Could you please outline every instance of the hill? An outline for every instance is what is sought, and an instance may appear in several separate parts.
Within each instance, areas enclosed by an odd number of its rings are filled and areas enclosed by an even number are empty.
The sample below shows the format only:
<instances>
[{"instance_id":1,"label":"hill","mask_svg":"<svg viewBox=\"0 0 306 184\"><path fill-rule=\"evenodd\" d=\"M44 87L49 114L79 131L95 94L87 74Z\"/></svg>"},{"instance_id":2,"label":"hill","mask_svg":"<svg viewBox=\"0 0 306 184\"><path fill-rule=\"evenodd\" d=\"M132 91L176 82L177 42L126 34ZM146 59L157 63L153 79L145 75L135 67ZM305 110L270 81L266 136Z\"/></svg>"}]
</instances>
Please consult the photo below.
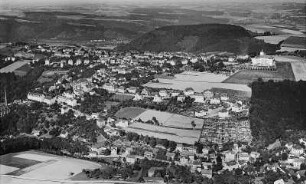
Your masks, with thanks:
<instances>
[{"instance_id":1,"label":"hill","mask_svg":"<svg viewBox=\"0 0 306 184\"><path fill-rule=\"evenodd\" d=\"M306 95L305 97L306 89L306 82L304 81L295 82L286 80L282 82L263 82L259 80L259 81L252 83L252 92L250 114L250 119L252 134L255 139L263 144L268 144L273 142L279 138L286 139L292 135L289 130L294 131L299 131L306 130Z\"/></svg>"},{"instance_id":2,"label":"hill","mask_svg":"<svg viewBox=\"0 0 306 184\"><path fill-rule=\"evenodd\" d=\"M145 34L125 45L118 46L117 50L128 50L151 51L157 52L168 51L204 52L225 51L235 53L240 53L244 54L257 52L263 49L268 53L274 53L277 47L276 45L268 44L262 41L254 39L248 31L239 26L223 24L202 24L198 25L179 25L162 27Z\"/></svg>"}]
</instances>

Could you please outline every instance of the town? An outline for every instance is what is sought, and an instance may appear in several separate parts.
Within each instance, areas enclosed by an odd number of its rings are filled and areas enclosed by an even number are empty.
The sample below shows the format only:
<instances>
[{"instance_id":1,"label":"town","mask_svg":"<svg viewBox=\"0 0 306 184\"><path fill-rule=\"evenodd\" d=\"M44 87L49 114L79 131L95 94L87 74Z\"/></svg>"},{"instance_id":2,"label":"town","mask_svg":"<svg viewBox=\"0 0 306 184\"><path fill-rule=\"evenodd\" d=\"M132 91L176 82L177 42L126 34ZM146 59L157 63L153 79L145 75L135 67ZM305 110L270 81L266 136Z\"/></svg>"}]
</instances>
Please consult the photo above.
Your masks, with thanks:
<instances>
[{"instance_id":1,"label":"town","mask_svg":"<svg viewBox=\"0 0 306 184\"><path fill-rule=\"evenodd\" d=\"M8 52L6 56L2 56L6 64L0 70L2 74L11 72L21 78L35 74L37 79L34 85L20 90L25 98L15 99L5 88L1 88L4 102L1 106L1 117L5 118L12 110L25 113L21 124L17 126L18 131L23 133L19 135L13 134L0 138L3 143L8 139L23 137L34 138L42 141L46 139L57 138L74 142L83 145L84 150L70 149L59 149L58 154L89 160L98 161L108 166L92 170L84 168L82 173L86 178L105 179L112 181L150 182L157 183L177 181L188 183L195 181L210 183L217 180L227 180L233 175L238 175L241 180L258 183L268 183L271 179L276 184L302 182L306 177L306 135L302 135L294 142L279 140L262 150L252 145L252 134L249 120L250 96L251 89L244 83L228 83L224 82L242 70L276 72L278 65L273 56L268 56L262 51L258 56L238 55L226 53L214 53L194 54L182 52L165 52L161 53L129 51L125 52L78 46L53 46L22 43L11 43L6 45ZM277 81L283 79L273 78Z\"/></svg>"}]
</instances>

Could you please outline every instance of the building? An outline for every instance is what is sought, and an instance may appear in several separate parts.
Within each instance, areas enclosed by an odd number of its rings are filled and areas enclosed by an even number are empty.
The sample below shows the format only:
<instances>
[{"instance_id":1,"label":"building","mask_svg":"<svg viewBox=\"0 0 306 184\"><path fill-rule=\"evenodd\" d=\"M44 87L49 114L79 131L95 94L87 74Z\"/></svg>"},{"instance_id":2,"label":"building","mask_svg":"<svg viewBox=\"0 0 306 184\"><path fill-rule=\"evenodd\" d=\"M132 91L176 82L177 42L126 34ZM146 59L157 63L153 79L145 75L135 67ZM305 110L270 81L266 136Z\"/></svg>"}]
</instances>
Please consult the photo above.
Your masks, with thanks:
<instances>
[{"instance_id":1,"label":"building","mask_svg":"<svg viewBox=\"0 0 306 184\"><path fill-rule=\"evenodd\" d=\"M265 54L263 51L261 51L259 56L256 57L251 59L251 65L257 67L271 67L275 66L275 62L274 58L266 55Z\"/></svg>"},{"instance_id":2,"label":"building","mask_svg":"<svg viewBox=\"0 0 306 184\"><path fill-rule=\"evenodd\" d=\"M220 99L216 98L212 98L211 100L210 98L210 104L215 104L216 105L221 103Z\"/></svg>"},{"instance_id":3,"label":"building","mask_svg":"<svg viewBox=\"0 0 306 184\"><path fill-rule=\"evenodd\" d=\"M195 92L193 88L189 87L190 88L186 88L184 92L185 97L186 96L189 96L194 95Z\"/></svg>"},{"instance_id":4,"label":"building","mask_svg":"<svg viewBox=\"0 0 306 184\"><path fill-rule=\"evenodd\" d=\"M203 94L206 100L208 100L214 97L214 93L208 90L209 91L205 91Z\"/></svg>"},{"instance_id":5,"label":"building","mask_svg":"<svg viewBox=\"0 0 306 184\"><path fill-rule=\"evenodd\" d=\"M303 154L304 152L304 150L302 146L298 145L294 145L291 150L290 152L292 155L299 156Z\"/></svg>"},{"instance_id":6,"label":"building","mask_svg":"<svg viewBox=\"0 0 306 184\"><path fill-rule=\"evenodd\" d=\"M153 101L154 102L159 103L163 101L161 97L157 95L155 95Z\"/></svg>"},{"instance_id":7,"label":"building","mask_svg":"<svg viewBox=\"0 0 306 184\"><path fill-rule=\"evenodd\" d=\"M72 107L79 105L77 104L77 100L73 98L71 98L64 96L58 96L56 101L61 104L66 104Z\"/></svg>"},{"instance_id":8,"label":"building","mask_svg":"<svg viewBox=\"0 0 306 184\"><path fill-rule=\"evenodd\" d=\"M111 93L115 93L116 91L116 90L115 86L109 83L106 83L101 87Z\"/></svg>"}]
</instances>

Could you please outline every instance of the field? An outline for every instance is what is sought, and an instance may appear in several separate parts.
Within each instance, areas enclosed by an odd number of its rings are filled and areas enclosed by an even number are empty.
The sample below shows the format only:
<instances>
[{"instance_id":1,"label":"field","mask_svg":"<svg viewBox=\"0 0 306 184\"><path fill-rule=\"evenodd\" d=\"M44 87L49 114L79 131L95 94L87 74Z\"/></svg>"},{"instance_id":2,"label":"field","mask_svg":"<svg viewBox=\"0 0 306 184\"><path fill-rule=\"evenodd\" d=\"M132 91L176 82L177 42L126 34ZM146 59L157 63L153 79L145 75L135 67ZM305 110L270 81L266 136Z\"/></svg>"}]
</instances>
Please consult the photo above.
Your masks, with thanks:
<instances>
[{"instance_id":1,"label":"field","mask_svg":"<svg viewBox=\"0 0 306 184\"><path fill-rule=\"evenodd\" d=\"M294 74L296 82L297 81L302 80L306 81L306 60L302 58L297 57L283 56L275 56L275 60L279 62L283 62L287 63L287 62L291 63L292 70Z\"/></svg>"},{"instance_id":2,"label":"field","mask_svg":"<svg viewBox=\"0 0 306 184\"><path fill-rule=\"evenodd\" d=\"M133 119L142 113L146 111L146 110L142 108L132 107L126 107L128 108L123 108L118 111L115 115L116 117L121 118Z\"/></svg>"},{"instance_id":3,"label":"field","mask_svg":"<svg viewBox=\"0 0 306 184\"><path fill-rule=\"evenodd\" d=\"M261 78L265 81L270 80L285 80L283 79L295 80L295 78L292 69L291 64L287 62L281 62L283 63L276 62L277 70L275 71L255 70L243 70L236 73L224 81L224 83L244 84L248 84L251 83L259 78Z\"/></svg>"},{"instance_id":4,"label":"field","mask_svg":"<svg viewBox=\"0 0 306 184\"><path fill-rule=\"evenodd\" d=\"M1 159L0 172L1 170L1 178L5 178L3 176L9 181L13 178L25 178L36 181L30 181L27 183L34 183L43 180L49 181L54 180L69 180L74 175L82 172L82 169L90 169L99 168L100 166L99 164L87 161L72 158L57 156L36 151L29 151L25 152L4 155L0 157ZM75 173L72 176L71 173Z\"/></svg>"},{"instance_id":5,"label":"field","mask_svg":"<svg viewBox=\"0 0 306 184\"><path fill-rule=\"evenodd\" d=\"M287 47L301 49L306 49L306 37L291 36L285 40L282 45L283 47Z\"/></svg>"},{"instance_id":6,"label":"field","mask_svg":"<svg viewBox=\"0 0 306 184\"><path fill-rule=\"evenodd\" d=\"M10 65L0 69L0 73L7 73L12 72L26 64L31 62L31 60L22 60L24 61L19 61L15 62Z\"/></svg>"},{"instance_id":7,"label":"field","mask_svg":"<svg viewBox=\"0 0 306 184\"><path fill-rule=\"evenodd\" d=\"M198 141L201 131L202 130L189 130L173 128L165 127L158 126L141 123L133 123L128 127L124 129L129 132L134 132L141 135L146 136L146 135L154 137L161 139L165 139L179 143L189 144L192 145L197 141Z\"/></svg>"},{"instance_id":8,"label":"field","mask_svg":"<svg viewBox=\"0 0 306 184\"><path fill-rule=\"evenodd\" d=\"M156 83L150 82L144 85L145 86L155 88L162 88L171 89L184 90L189 87L193 88L196 92L202 92L209 89L214 88L220 88L236 90L248 92L251 92L251 90L247 85L243 84L234 84L220 83L228 78L224 75L219 75L210 73L202 72L184 72L181 74L177 74L174 79L166 79L158 78L159 82L160 83Z\"/></svg>"},{"instance_id":9,"label":"field","mask_svg":"<svg viewBox=\"0 0 306 184\"><path fill-rule=\"evenodd\" d=\"M159 111L147 109L136 117L134 119L138 120L139 119L143 120L144 121L152 120L153 116L154 117L164 126L178 128L190 129L192 128L191 123L191 121L194 121L196 125L195 129L201 129L201 128L203 124L203 120L198 118L193 118L172 113Z\"/></svg>"},{"instance_id":10,"label":"field","mask_svg":"<svg viewBox=\"0 0 306 184\"><path fill-rule=\"evenodd\" d=\"M288 38L289 37L291 36L289 35L273 35L271 36L261 36L255 37L256 39L263 40L267 43L276 44L277 44L282 41Z\"/></svg>"}]
</instances>

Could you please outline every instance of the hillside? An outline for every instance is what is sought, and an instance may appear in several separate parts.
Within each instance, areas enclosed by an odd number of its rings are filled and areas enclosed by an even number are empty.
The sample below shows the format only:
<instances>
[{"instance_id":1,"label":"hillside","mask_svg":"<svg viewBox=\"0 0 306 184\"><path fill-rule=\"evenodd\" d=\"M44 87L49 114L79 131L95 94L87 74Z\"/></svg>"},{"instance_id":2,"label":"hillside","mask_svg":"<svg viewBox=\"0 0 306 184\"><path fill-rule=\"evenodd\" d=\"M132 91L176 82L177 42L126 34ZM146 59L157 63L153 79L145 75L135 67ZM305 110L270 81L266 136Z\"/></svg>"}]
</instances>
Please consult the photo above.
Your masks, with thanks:
<instances>
[{"instance_id":1,"label":"hillside","mask_svg":"<svg viewBox=\"0 0 306 184\"><path fill-rule=\"evenodd\" d=\"M254 39L248 31L239 26L220 24L201 24L199 25L168 26L159 28L143 35L129 43L118 47L117 50L128 50L151 51L159 52L164 51L177 51L198 52L202 52L225 51L235 53L240 53L244 54L257 52L263 49L268 53L276 52L276 45L268 44L262 41Z\"/></svg>"}]
</instances>

